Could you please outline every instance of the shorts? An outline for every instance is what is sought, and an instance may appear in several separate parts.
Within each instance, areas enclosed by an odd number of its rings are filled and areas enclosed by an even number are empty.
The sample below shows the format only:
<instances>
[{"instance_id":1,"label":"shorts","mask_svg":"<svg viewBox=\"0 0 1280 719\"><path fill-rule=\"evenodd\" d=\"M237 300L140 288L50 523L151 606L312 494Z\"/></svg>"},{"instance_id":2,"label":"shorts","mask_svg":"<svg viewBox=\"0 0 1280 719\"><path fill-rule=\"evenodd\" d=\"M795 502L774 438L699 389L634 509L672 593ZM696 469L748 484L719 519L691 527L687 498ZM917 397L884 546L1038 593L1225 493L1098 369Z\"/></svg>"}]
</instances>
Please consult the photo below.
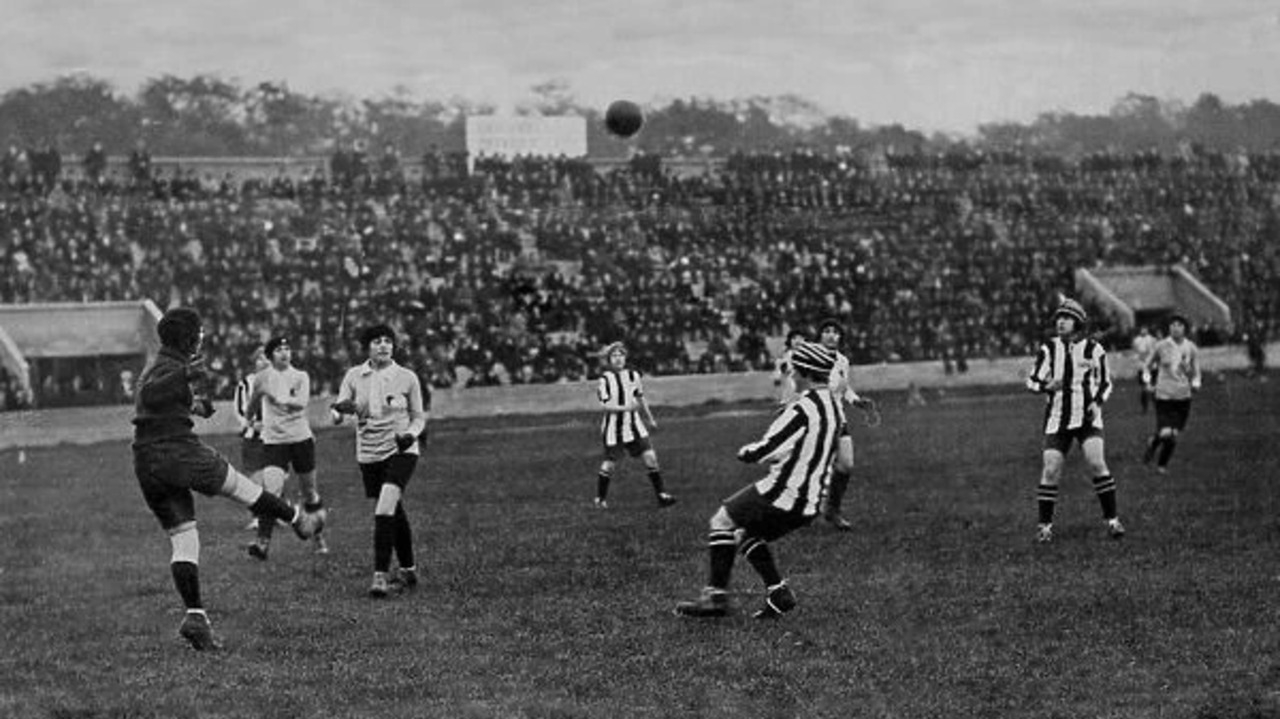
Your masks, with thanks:
<instances>
[{"instance_id":1,"label":"shorts","mask_svg":"<svg viewBox=\"0 0 1280 719\"><path fill-rule=\"evenodd\" d=\"M604 456L606 460L615 461L622 459L626 455L633 457L639 457L645 452L652 449L652 445L648 437L642 437L626 443L609 445L604 445Z\"/></svg>"},{"instance_id":2,"label":"shorts","mask_svg":"<svg viewBox=\"0 0 1280 719\"><path fill-rule=\"evenodd\" d=\"M403 491L410 480L415 469L418 456L410 453L398 453L376 462L359 464L361 475L366 497L375 500L379 495L383 484L392 484L398 487Z\"/></svg>"},{"instance_id":3,"label":"shorts","mask_svg":"<svg viewBox=\"0 0 1280 719\"><path fill-rule=\"evenodd\" d=\"M779 509L764 498L753 484L745 487L723 501L723 505L730 518L742 529L747 536L754 537L767 541L773 541L809 524L813 521L816 515L804 515L798 512Z\"/></svg>"},{"instance_id":4,"label":"shorts","mask_svg":"<svg viewBox=\"0 0 1280 719\"><path fill-rule=\"evenodd\" d=\"M297 442L282 444L264 444L264 466L271 467L277 467L287 470L291 467L293 472L300 474L308 473L315 469L315 443L313 437Z\"/></svg>"},{"instance_id":5,"label":"shorts","mask_svg":"<svg viewBox=\"0 0 1280 719\"><path fill-rule=\"evenodd\" d=\"M1179 400L1173 399L1155 399L1156 428L1170 428L1180 431L1184 429L1188 420L1192 401L1188 399Z\"/></svg>"},{"instance_id":6,"label":"shorts","mask_svg":"<svg viewBox=\"0 0 1280 719\"><path fill-rule=\"evenodd\" d=\"M230 465L219 453L193 436L171 438L133 447L135 473L147 504L164 529L170 530L195 520L193 490L210 497L219 494L226 481Z\"/></svg>"},{"instance_id":7,"label":"shorts","mask_svg":"<svg viewBox=\"0 0 1280 719\"><path fill-rule=\"evenodd\" d=\"M266 467L265 446L260 438L243 438L240 453L242 471L250 475Z\"/></svg>"},{"instance_id":8,"label":"shorts","mask_svg":"<svg viewBox=\"0 0 1280 719\"><path fill-rule=\"evenodd\" d=\"M1102 430L1092 426L1062 431L1057 433L1045 435L1043 445L1044 450L1055 450L1063 454L1067 453L1075 441L1082 445L1088 439L1095 437L1101 438L1103 434Z\"/></svg>"}]
</instances>

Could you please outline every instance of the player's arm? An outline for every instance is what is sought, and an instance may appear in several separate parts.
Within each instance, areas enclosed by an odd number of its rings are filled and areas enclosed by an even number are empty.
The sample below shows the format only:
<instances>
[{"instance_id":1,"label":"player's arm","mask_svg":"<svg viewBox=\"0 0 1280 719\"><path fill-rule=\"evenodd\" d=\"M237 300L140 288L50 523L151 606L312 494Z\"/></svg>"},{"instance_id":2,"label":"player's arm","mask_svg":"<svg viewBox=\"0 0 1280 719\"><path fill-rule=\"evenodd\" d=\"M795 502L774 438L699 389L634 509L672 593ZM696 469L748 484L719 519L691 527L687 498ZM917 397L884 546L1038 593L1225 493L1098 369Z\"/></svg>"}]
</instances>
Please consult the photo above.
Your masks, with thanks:
<instances>
[{"instance_id":1,"label":"player's arm","mask_svg":"<svg viewBox=\"0 0 1280 719\"><path fill-rule=\"evenodd\" d=\"M1106 352L1099 345L1098 352L1098 387L1094 399L1095 402L1100 405L1105 403L1110 397L1113 390L1113 383L1111 378L1107 356Z\"/></svg>"},{"instance_id":2,"label":"player's arm","mask_svg":"<svg viewBox=\"0 0 1280 719\"><path fill-rule=\"evenodd\" d=\"M1188 355L1190 371L1189 375L1191 390L1195 392L1200 390L1202 386L1202 375L1201 368L1198 361L1198 348L1193 343L1189 348L1189 355Z\"/></svg>"},{"instance_id":3,"label":"player's arm","mask_svg":"<svg viewBox=\"0 0 1280 719\"><path fill-rule=\"evenodd\" d=\"M657 429L657 424L649 406L641 390L637 390L635 398L635 403L642 411L650 427Z\"/></svg>"},{"instance_id":4,"label":"player's arm","mask_svg":"<svg viewBox=\"0 0 1280 719\"><path fill-rule=\"evenodd\" d=\"M340 424L345 414L358 415L358 407L355 401L356 394L354 384L354 370L350 370L345 375L340 385L337 399L331 406L331 418L334 424Z\"/></svg>"},{"instance_id":5,"label":"player's arm","mask_svg":"<svg viewBox=\"0 0 1280 719\"><path fill-rule=\"evenodd\" d=\"M298 383L298 392L296 397L286 397L279 399L278 405L290 410L304 410L309 404L310 399L311 383L309 374L303 372Z\"/></svg>"},{"instance_id":6,"label":"player's arm","mask_svg":"<svg viewBox=\"0 0 1280 719\"><path fill-rule=\"evenodd\" d=\"M428 415L426 410L420 381L415 375L411 375L412 379L408 395L408 403L409 423L406 432L416 438L421 437L425 438L425 432Z\"/></svg>"},{"instance_id":7,"label":"player's arm","mask_svg":"<svg viewBox=\"0 0 1280 719\"><path fill-rule=\"evenodd\" d=\"M751 463L766 462L789 453L805 434L806 428L806 420L804 414L794 404L785 409L773 422L760 440L743 446L738 450L737 457L740 461Z\"/></svg>"},{"instance_id":8,"label":"player's arm","mask_svg":"<svg viewBox=\"0 0 1280 719\"><path fill-rule=\"evenodd\" d=\"M1052 377L1052 368L1049 356L1049 349L1047 345L1042 345L1039 349L1032 369L1026 381L1026 387L1031 391L1037 393L1051 393L1061 388L1061 381Z\"/></svg>"}]
</instances>

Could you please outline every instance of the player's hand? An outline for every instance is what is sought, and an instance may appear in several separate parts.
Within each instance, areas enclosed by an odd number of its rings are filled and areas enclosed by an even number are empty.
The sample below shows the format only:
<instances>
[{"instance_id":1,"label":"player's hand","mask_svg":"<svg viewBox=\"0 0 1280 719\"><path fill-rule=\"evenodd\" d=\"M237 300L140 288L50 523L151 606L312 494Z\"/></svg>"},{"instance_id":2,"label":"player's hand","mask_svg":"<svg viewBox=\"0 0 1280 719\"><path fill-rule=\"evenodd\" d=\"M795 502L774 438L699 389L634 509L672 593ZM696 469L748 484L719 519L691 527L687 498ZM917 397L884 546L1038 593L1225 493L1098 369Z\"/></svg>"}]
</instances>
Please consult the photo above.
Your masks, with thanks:
<instances>
[{"instance_id":1,"label":"player's hand","mask_svg":"<svg viewBox=\"0 0 1280 719\"><path fill-rule=\"evenodd\" d=\"M346 399L332 404L331 407L332 411L339 414L356 414L356 407L354 401L350 399Z\"/></svg>"},{"instance_id":2,"label":"player's hand","mask_svg":"<svg viewBox=\"0 0 1280 719\"><path fill-rule=\"evenodd\" d=\"M415 435L408 433L401 433L396 435L395 440L397 447L400 452L405 452L411 448L417 441L417 437Z\"/></svg>"},{"instance_id":3,"label":"player's hand","mask_svg":"<svg viewBox=\"0 0 1280 719\"><path fill-rule=\"evenodd\" d=\"M192 409L193 414L206 419L212 416L215 410L212 402L210 398L204 395L199 395L194 398Z\"/></svg>"},{"instance_id":4,"label":"player's hand","mask_svg":"<svg viewBox=\"0 0 1280 719\"><path fill-rule=\"evenodd\" d=\"M738 460L744 462L748 462L752 461L748 458L748 446L744 446L738 449L736 456Z\"/></svg>"}]
</instances>

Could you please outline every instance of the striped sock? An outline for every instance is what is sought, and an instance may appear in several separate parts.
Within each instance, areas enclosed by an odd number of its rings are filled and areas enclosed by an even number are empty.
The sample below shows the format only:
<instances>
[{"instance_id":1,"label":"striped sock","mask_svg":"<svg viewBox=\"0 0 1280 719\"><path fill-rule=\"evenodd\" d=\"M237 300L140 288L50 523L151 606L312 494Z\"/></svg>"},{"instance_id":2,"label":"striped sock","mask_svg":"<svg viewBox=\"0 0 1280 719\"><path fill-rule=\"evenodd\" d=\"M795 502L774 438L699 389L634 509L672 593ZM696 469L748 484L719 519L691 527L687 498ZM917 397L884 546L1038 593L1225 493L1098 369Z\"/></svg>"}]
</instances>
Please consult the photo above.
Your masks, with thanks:
<instances>
[{"instance_id":1,"label":"striped sock","mask_svg":"<svg viewBox=\"0 0 1280 719\"><path fill-rule=\"evenodd\" d=\"M719 589L724 589L728 587L737 550L737 544L732 531L711 531L708 536L709 558L709 573L708 586Z\"/></svg>"},{"instance_id":2,"label":"striped sock","mask_svg":"<svg viewBox=\"0 0 1280 719\"><path fill-rule=\"evenodd\" d=\"M752 537L743 542L742 553L753 566L767 587L772 587L783 582L780 572L777 567L768 544L762 539Z\"/></svg>"},{"instance_id":3,"label":"striped sock","mask_svg":"<svg viewBox=\"0 0 1280 719\"><path fill-rule=\"evenodd\" d=\"M1093 478L1094 491L1100 502L1104 518L1108 520L1114 519L1117 515L1116 488L1116 482L1110 474Z\"/></svg>"},{"instance_id":4,"label":"striped sock","mask_svg":"<svg viewBox=\"0 0 1280 719\"><path fill-rule=\"evenodd\" d=\"M1039 523L1043 525L1052 524L1056 502L1057 502L1059 491L1058 486L1041 483L1037 489L1037 500Z\"/></svg>"}]
</instances>

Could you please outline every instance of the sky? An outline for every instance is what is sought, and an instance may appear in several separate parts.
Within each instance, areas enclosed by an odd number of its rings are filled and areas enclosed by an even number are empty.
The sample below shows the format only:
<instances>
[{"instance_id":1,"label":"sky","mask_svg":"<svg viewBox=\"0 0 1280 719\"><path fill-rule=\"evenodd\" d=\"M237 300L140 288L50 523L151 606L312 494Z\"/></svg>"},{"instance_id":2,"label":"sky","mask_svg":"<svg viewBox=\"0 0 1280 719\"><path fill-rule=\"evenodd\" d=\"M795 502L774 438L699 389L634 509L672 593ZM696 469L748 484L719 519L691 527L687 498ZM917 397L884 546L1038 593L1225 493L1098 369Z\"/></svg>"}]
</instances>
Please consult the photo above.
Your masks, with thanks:
<instances>
[{"instance_id":1,"label":"sky","mask_svg":"<svg viewBox=\"0 0 1280 719\"><path fill-rule=\"evenodd\" d=\"M1130 91L1191 103L1205 91L1232 103L1280 97L1280 4L1250 0L739 0L359 0L6 0L6 21L0 25L0 92L78 72L109 80L119 91L132 95L148 77L211 74L249 84L272 79L309 94L381 97L401 87L417 98L463 97L509 107L528 97L530 87L549 80L565 81L578 102L595 108L621 97L652 105L690 96L723 99L794 94L869 126L895 123L927 131L972 133L980 123L1032 120L1042 112L1103 113Z\"/></svg>"}]
</instances>

